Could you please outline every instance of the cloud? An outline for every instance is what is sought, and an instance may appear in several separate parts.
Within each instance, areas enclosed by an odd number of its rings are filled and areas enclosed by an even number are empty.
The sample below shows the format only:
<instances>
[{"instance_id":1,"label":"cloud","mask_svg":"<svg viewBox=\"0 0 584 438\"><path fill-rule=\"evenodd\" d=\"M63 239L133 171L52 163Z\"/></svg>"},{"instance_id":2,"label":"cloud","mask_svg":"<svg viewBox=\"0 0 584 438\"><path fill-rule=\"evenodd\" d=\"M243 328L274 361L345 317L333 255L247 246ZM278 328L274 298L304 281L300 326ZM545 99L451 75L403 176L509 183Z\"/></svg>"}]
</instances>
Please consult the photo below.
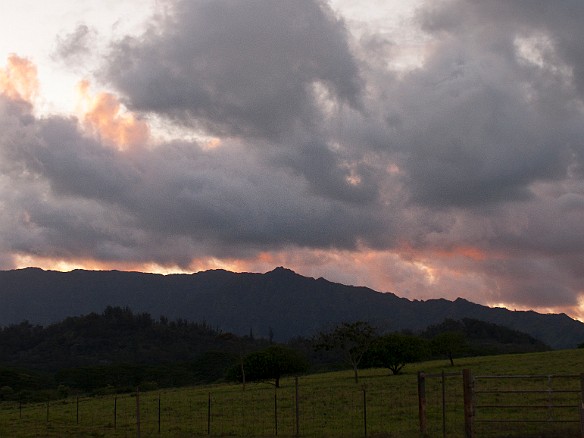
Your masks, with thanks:
<instances>
[{"instance_id":1,"label":"cloud","mask_svg":"<svg viewBox=\"0 0 584 438\"><path fill-rule=\"evenodd\" d=\"M284 5L262 0L242 2L220 1L175 1L169 13L161 18L141 37L123 39L114 45L104 76L123 93L131 109L156 112L191 126L202 126L218 135L249 135L275 139L298 128L315 129L319 103L314 95L313 87L319 85L325 88L333 99L358 105L360 89L358 68L348 48L344 25L324 2L307 1L291 2Z\"/></svg>"},{"instance_id":2,"label":"cloud","mask_svg":"<svg viewBox=\"0 0 584 438\"><path fill-rule=\"evenodd\" d=\"M91 95L89 82L85 80L78 83L78 92L80 97L83 115L82 115L85 126L90 132L107 142L109 142L122 150L128 147L143 146L146 144L150 135L150 130L148 125L145 121L139 120L131 113L123 112L118 98L114 95L110 93L102 92L94 96Z\"/></svg>"},{"instance_id":3,"label":"cloud","mask_svg":"<svg viewBox=\"0 0 584 438\"><path fill-rule=\"evenodd\" d=\"M409 257L438 273L432 284L419 284L417 289L447 296L454 290L475 295L489 302L521 303L531 306L574 306L583 292L573 264L581 260L584 244L579 237L584 211L579 201L582 194L583 101L579 83L582 64L575 41L583 37L574 17L582 17L582 6L567 2L558 8L522 2L481 2L446 1L424 4L418 11L417 21L424 32L424 58L420 65L398 74L391 64L385 71L382 62L367 63L371 69L363 69L369 92L367 106L369 121L356 121L364 127L377 127L375 141L368 141L367 130L361 127L352 132L395 165L400 189L405 191L410 203L399 204L403 218L415 211L415 221L401 229L397 238L415 251ZM458 265L459 258L445 257L442 249L462 247L477 247L484 257ZM391 37L377 34L373 48L383 53L385 47L394 47ZM374 40L363 38L360 57L365 60ZM409 291L412 281L395 285ZM421 227L420 223L430 224L433 217L435 227ZM397 249L402 256L408 253Z\"/></svg>"},{"instance_id":4,"label":"cloud","mask_svg":"<svg viewBox=\"0 0 584 438\"><path fill-rule=\"evenodd\" d=\"M373 203L378 195L374 166L369 165L349 150L340 150L326 131L330 131L329 123L335 124L335 114L345 106L360 109L362 85L358 66L349 49L345 25L324 2L305 1L289 3L284 7L271 2L254 0L250 2L184 1L171 2L170 12L158 17L142 36L124 39L114 44L102 77L122 93L126 105L133 110L152 113L182 124L200 129L213 136L236 136L248 138L247 147L262 149L262 153L273 165L287 167L303 176L315 194L360 203Z\"/></svg>"},{"instance_id":5,"label":"cloud","mask_svg":"<svg viewBox=\"0 0 584 438\"><path fill-rule=\"evenodd\" d=\"M275 6L272 2L167 1L144 33L115 41L96 76L108 91L92 92L84 85L84 110L75 117L35 116L31 105L4 86L0 107L0 196L4 213L0 219L2 253L44 260L81 260L132 266L142 264L187 270L212 267L263 270L284 264L308 275L370 286L414 298L463 296L478 302L575 310L583 294L584 230L584 97L582 93L583 56L580 50L582 6L568 2L552 7L530 2L421 2L413 25L419 36L416 63L403 69L404 50L390 35L360 23L358 34L326 2L300 1ZM62 56L74 62L88 44L86 29L81 28L62 41ZM189 132L172 140L158 140L148 121L154 121L169 131Z\"/></svg>"},{"instance_id":6,"label":"cloud","mask_svg":"<svg viewBox=\"0 0 584 438\"><path fill-rule=\"evenodd\" d=\"M307 192L298 175L281 168L266 172L261 155L250 153L247 145L234 141L223 142L220 147L210 149L196 143L180 142L160 144L152 148L141 148L119 151L85 134L77 119L57 117L37 119L9 101L4 101L6 107L2 118L12 129L3 133L1 140L3 157L19 170L5 176L6 186L14 186L16 194L6 200L12 223L17 229L2 238L8 252L31 253L45 257L95 257L99 259L128 261L135 260L189 266L193 258L205 256L228 257L253 255L257 250L277 249L290 245L313 247L337 246L351 248L361 239L373 242L390 221L389 217L381 223L374 212ZM25 143L12 141L7 137L10 132L14 138L31 138Z\"/></svg>"},{"instance_id":7,"label":"cloud","mask_svg":"<svg viewBox=\"0 0 584 438\"><path fill-rule=\"evenodd\" d=\"M38 93L39 86L36 66L30 61L13 54L8 57L6 68L0 68L0 93L11 99L18 99L30 102L35 98Z\"/></svg>"},{"instance_id":8,"label":"cloud","mask_svg":"<svg viewBox=\"0 0 584 438\"><path fill-rule=\"evenodd\" d=\"M74 31L63 36L58 35L55 49L51 55L54 60L63 62L70 67L74 68L80 64L84 63L91 55L92 51L95 50L95 42L97 35L97 31L84 24L79 24Z\"/></svg>"},{"instance_id":9,"label":"cloud","mask_svg":"<svg viewBox=\"0 0 584 438\"><path fill-rule=\"evenodd\" d=\"M479 7L473 8L474 3L442 2L438 11L424 13L424 27L431 35L433 49L427 55L423 67L406 74L398 82L392 75L375 82L379 95L390 94L393 98L382 110L390 114L397 141L388 142L396 155L414 199L424 205L440 207L470 207L474 205L525 200L532 196L530 185L537 181L563 179L575 156L581 162L580 141L583 131L578 121L583 117L579 104L573 97L575 82L565 76L561 70L551 68L547 61L541 66L526 63L516 44L527 27L508 17L490 16ZM530 32L539 33L540 29L531 26ZM470 17L458 15L466 12Z\"/></svg>"}]
</instances>

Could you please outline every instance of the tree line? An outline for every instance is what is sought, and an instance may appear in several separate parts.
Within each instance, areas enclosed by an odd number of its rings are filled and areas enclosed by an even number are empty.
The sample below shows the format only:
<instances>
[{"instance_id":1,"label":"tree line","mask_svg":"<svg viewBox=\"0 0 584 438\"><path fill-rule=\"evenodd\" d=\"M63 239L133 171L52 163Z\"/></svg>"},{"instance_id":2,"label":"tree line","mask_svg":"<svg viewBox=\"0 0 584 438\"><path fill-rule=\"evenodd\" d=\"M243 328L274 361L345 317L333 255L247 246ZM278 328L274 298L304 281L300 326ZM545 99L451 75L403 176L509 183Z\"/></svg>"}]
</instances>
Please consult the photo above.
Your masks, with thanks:
<instances>
[{"instance_id":1,"label":"tree line","mask_svg":"<svg viewBox=\"0 0 584 438\"><path fill-rule=\"evenodd\" d=\"M242 359L238 365L231 368L228 377L232 380L244 381L273 380L277 387L282 375L306 372L310 368L310 364L300 352L291 348L302 344L315 352L324 351L330 353L333 358L340 359L353 370L355 383L358 383L358 370L364 368L386 368L394 375L401 373L407 364L441 357L446 358L452 367L456 356L490 354L509 352L543 351L549 349L545 344L526 334L490 323L471 319L465 319L458 321L447 319L443 323L431 326L419 334L408 332L381 333L369 323L364 321L344 322L329 330L321 332L309 340L298 339L289 346L271 346L263 350L251 353Z\"/></svg>"},{"instance_id":2,"label":"tree line","mask_svg":"<svg viewBox=\"0 0 584 438\"><path fill-rule=\"evenodd\" d=\"M239 336L224 332L204 322L195 323L180 319L172 321L163 316L156 319L146 313L134 313L129 308L107 307L101 314L93 313L84 316L68 318L58 323L44 327L24 322L0 328L0 399L28 399L63 396L74 392L93 393L130 391L139 386L149 388L193 385L228 380L241 382L270 381L278 387L281 376L351 367L357 382L359 369L367 367L384 367L394 374L400 373L408 363L435 357L443 357L453 364L455 358L462 355L493 354L499 352L537 351L547 349L545 345L525 334L492 324L468 319L459 321L447 320L420 333L383 333L365 321L345 322L307 338L298 337L284 344L275 344L271 336L267 339L256 339L253 335Z\"/></svg>"}]
</instances>

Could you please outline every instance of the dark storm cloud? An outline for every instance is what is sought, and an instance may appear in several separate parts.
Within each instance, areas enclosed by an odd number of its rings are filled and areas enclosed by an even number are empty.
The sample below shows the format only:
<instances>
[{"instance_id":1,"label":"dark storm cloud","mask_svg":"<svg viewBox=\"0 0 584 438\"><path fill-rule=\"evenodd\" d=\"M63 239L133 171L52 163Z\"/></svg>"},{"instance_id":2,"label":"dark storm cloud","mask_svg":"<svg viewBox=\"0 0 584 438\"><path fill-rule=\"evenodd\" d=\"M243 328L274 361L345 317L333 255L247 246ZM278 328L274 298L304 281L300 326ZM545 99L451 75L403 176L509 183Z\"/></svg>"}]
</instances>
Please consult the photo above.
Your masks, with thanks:
<instances>
[{"instance_id":1,"label":"dark storm cloud","mask_svg":"<svg viewBox=\"0 0 584 438\"><path fill-rule=\"evenodd\" d=\"M276 155L272 165L287 167L305 178L310 185L312 192L327 199L333 199L351 204L373 205L378 195L378 185L375 176L381 176L378 171L367 165L360 163L355 163L351 165L343 165L343 155L330 149L327 144L317 139L313 139L296 147L291 147ZM351 182L352 173L358 180Z\"/></svg>"},{"instance_id":2,"label":"dark storm cloud","mask_svg":"<svg viewBox=\"0 0 584 438\"><path fill-rule=\"evenodd\" d=\"M573 306L578 305L578 295L573 292L578 286L576 281L570 280L560 263L550 258L540 257L536 255L523 258L519 257L502 260L495 260L487 262L483 268L485 273L495 279L499 293L498 298L511 303L519 303L524 306L536 307Z\"/></svg>"},{"instance_id":3,"label":"dark storm cloud","mask_svg":"<svg viewBox=\"0 0 584 438\"><path fill-rule=\"evenodd\" d=\"M146 260L187 266L193 256L231 256L248 253L250 248L269 250L287 246L354 248L359 240L373 242L390 224L390 219L379 222L376 210L366 210L309 192L298 175L282 168L266 172L261 155L250 152L246 146L235 142L223 145L216 150L204 151L196 143L174 142L150 149L142 148L122 153L82 135L75 119L49 118L38 120L15 109L13 103L7 102L14 119L27 121L11 125L14 137L31 139L25 143L10 142L6 133L2 139L3 153L20 172L7 182L20 190L9 202L13 224L26 217L3 241L10 244L10 250L28 252L44 256L93 255L106 260Z\"/></svg>"},{"instance_id":4,"label":"dark storm cloud","mask_svg":"<svg viewBox=\"0 0 584 438\"><path fill-rule=\"evenodd\" d=\"M343 23L336 18L324 2L303 0L295 2L202 0L173 2L170 13L153 25L149 32L138 38L127 38L115 44L105 76L126 96L129 105L134 109L164 114L188 125L201 125L217 134L244 135L278 138L283 134L297 128L312 129L318 125L314 86L319 83L335 98L358 106L360 84L357 66L349 52Z\"/></svg>"},{"instance_id":5,"label":"dark storm cloud","mask_svg":"<svg viewBox=\"0 0 584 438\"><path fill-rule=\"evenodd\" d=\"M582 98L584 91L584 48L581 43L583 32L581 22L584 12L584 4L577 0L563 0L556 2L520 0L511 2L503 0L495 0L483 2L455 0L437 3L437 7L427 8L422 15L422 21L426 29L432 32L449 32L458 34L474 28L473 33L478 36L487 36L486 45L496 43L508 44L508 35L517 35L525 37L536 36L549 37L555 49L555 55L573 69L574 82Z\"/></svg>"},{"instance_id":6,"label":"dark storm cloud","mask_svg":"<svg viewBox=\"0 0 584 438\"><path fill-rule=\"evenodd\" d=\"M417 90L424 92L408 117L416 126L408 126L408 131L403 134L404 141L401 146L405 151L410 186L416 199L425 205L460 206L526 199L529 184L538 180L564 178L569 157L569 133L560 131L564 122L550 128L546 117L529 106L521 94L516 92L518 84L506 83L498 78L483 78L475 71L462 72L462 76L437 85L426 82L436 77L437 70L414 80Z\"/></svg>"},{"instance_id":7,"label":"dark storm cloud","mask_svg":"<svg viewBox=\"0 0 584 438\"><path fill-rule=\"evenodd\" d=\"M104 76L125 95L128 106L134 109L163 115L186 125L202 127L214 135L242 136L255 139L247 143L250 148L262 147L267 157L278 165L286 165L304 177L313 192L342 201L369 203L375 200L378 190L371 166L364 163L354 164L352 153L331 152L333 138L324 134L332 111L344 104L349 107L360 108L362 85L357 64L349 50L346 29L325 2L305 1L278 3L261 0L246 2L220 1L178 1L173 3L169 14L154 23L149 31L137 38L127 38L114 44ZM359 185L348 182L358 172Z\"/></svg>"},{"instance_id":8,"label":"dark storm cloud","mask_svg":"<svg viewBox=\"0 0 584 438\"><path fill-rule=\"evenodd\" d=\"M569 0L553 3L542 1L519 1L509 2L496 0L487 2L451 1L438 3L439 7L427 9L421 16L421 21L425 29L447 44L442 45L459 56L461 64L479 69L481 78L495 91L500 91L516 101L515 105L507 105L511 112L503 114L513 122L519 113L529 116L536 127L528 132L546 140L546 148L555 149L558 156L564 152L575 153L581 167L583 147L581 122L582 118L582 100L584 96L584 47L581 43L584 33L581 23L584 12L583 2ZM459 48L454 44L454 40L459 41ZM527 44L522 53L522 43ZM519 135L524 132L519 125Z\"/></svg>"},{"instance_id":9,"label":"dark storm cloud","mask_svg":"<svg viewBox=\"0 0 584 438\"><path fill-rule=\"evenodd\" d=\"M432 51L422 68L407 75L397 86L393 108L401 124L397 127L401 142L396 146L400 151L414 199L423 204L449 207L524 200L530 196L530 186L534 181L563 179L576 153L580 157L583 130L581 124L582 114L574 98L574 83L552 61L563 58L561 45L562 23L543 26L545 17L525 23L535 11L517 11L521 2L463 2L440 2L422 13L423 26L430 34ZM541 67L523 59L519 46L521 39L532 35L548 35L552 45L560 38L559 47L549 48L550 53L542 53L533 41L527 40L532 56L544 56ZM575 71L579 67L575 64L566 64Z\"/></svg>"}]
</instances>

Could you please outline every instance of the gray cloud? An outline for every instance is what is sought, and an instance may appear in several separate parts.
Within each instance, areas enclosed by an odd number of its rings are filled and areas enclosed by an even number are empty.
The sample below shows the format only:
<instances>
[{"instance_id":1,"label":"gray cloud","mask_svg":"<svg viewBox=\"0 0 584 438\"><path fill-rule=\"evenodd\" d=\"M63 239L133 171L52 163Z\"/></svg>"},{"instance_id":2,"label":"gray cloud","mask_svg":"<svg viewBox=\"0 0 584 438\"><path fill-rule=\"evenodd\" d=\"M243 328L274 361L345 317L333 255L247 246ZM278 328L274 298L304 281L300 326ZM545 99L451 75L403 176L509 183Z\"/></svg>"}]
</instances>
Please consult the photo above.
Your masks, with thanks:
<instances>
[{"instance_id":1,"label":"gray cloud","mask_svg":"<svg viewBox=\"0 0 584 438\"><path fill-rule=\"evenodd\" d=\"M399 124L400 144L395 146L400 150L412 194L417 201L425 205L460 206L527 199L531 194L529 189L532 182L544 180L562 180L575 154L580 158L582 131L581 124L582 114L573 96L573 82L545 59L543 67L532 64L521 58L517 42L527 31L528 26L509 17L504 6L495 14L491 7L482 7L473 2L443 2L448 6L423 15L424 28L431 32L433 49L423 68L408 74L397 86L392 107ZM557 29L543 29L531 26L529 30L532 34L550 33ZM528 47L534 53L538 47ZM495 2L485 2L492 6Z\"/></svg>"},{"instance_id":2,"label":"gray cloud","mask_svg":"<svg viewBox=\"0 0 584 438\"><path fill-rule=\"evenodd\" d=\"M425 29L431 32L447 32L459 35L463 33L471 33L476 37L486 37L485 44L499 50L510 43L509 36L538 36L548 38L555 50L553 55L571 67L574 75L574 80L581 97L584 90L584 49L580 43L582 35L581 19L584 14L584 5L577 0L565 0L555 3L523 0L511 2L496 0L488 2L470 2L459 0L440 2L437 7L424 9L420 17Z\"/></svg>"},{"instance_id":3,"label":"gray cloud","mask_svg":"<svg viewBox=\"0 0 584 438\"><path fill-rule=\"evenodd\" d=\"M348 50L345 28L324 2L302 0L284 4L261 0L243 2L223 1L175 1L171 11L140 38L127 38L115 44L105 76L126 96L129 105L134 109L164 114L188 125L201 125L217 134L248 135L276 138L299 127L310 128L318 124L315 119L319 116L313 90L314 84L321 84L336 98L357 105L359 100L360 84L358 68Z\"/></svg>"},{"instance_id":4,"label":"gray cloud","mask_svg":"<svg viewBox=\"0 0 584 438\"><path fill-rule=\"evenodd\" d=\"M84 62L91 54L95 47L95 40L97 36L97 32L84 24L80 24L74 31L62 36L57 36L56 46L52 54L52 58L56 60L61 61L73 68Z\"/></svg>"},{"instance_id":5,"label":"gray cloud","mask_svg":"<svg viewBox=\"0 0 584 438\"><path fill-rule=\"evenodd\" d=\"M500 286L502 300L530 305L576 305L581 291L581 276L574 267L582 257L584 246L581 236L584 213L580 199L583 193L582 175L583 119L581 85L582 60L576 42L584 37L584 31L577 23L584 15L581 3L563 2L552 5L545 2L484 2L446 1L426 3L419 11L418 22L427 35L424 41L428 48L423 66L399 75L379 68L379 62L370 63L365 80L370 91L367 108L378 121L384 121L386 128L375 132L385 134L385 147L381 141L365 142L377 150L384 150L388 159L399 166L401 183L416 209L409 205L401 212L416 211L417 218L412 227L400 228L400 236L420 251L451 250L461 247L476 247L490 263L474 262L462 268L485 283L493 281ZM373 40L376 51L394 47L392 41L378 35L363 40L363 50L369 50ZM457 269L453 262L436 261L437 270ZM437 227L420 227L421 223L429 223L433 216ZM493 288L488 300L496 302L497 289ZM364 141L367 137L363 128L359 134Z\"/></svg>"},{"instance_id":6,"label":"gray cloud","mask_svg":"<svg viewBox=\"0 0 584 438\"><path fill-rule=\"evenodd\" d=\"M217 150L205 151L195 143L177 142L121 153L82 135L75 119L51 118L38 120L20 115L29 121L13 128L15 136L22 138L29 136L31 141L17 145L3 136L2 141L3 151L21 174L8 182L22 190L21 196L9 206L16 216L28 218L19 228L22 232L3 240L11 243L10 250L29 252L45 256L90 255L105 259L147 259L163 263L175 262L186 266L194 255L232 256L248 252L247 247L266 250L282 248L287 245L354 248L359 240L375 242L378 234L386 231L392 219L380 221L375 208L368 210L308 191L298 174L276 166L266 173L264 160L245 144L227 143ZM177 247L176 239L184 240Z\"/></svg>"},{"instance_id":7,"label":"gray cloud","mask_svg":"<svg viewBox=\"0 0 584 438\"><path fill-rule=\"evenodd\" d=\"M362 87L358 66L349 49L344 24L323 1L298 1L284 5L262 0L248 2L175 1L170 13L154 23L149 31L137 38L127 38L114 44L105 75L125 96L128 106L136 110L154 112L187 125L202 127L214 135L246 136L254 140L247 144L251 147L262 147L273 163L284 164L304 176L316 194L368 204L376 199L377 189L371 166L353 163L353 157L331 151L333 139L325 134L330 114L326 107L344 105L360 109ZM360 184L349 184L353 172L358 172Z\"/></svg>"}]
</instances>

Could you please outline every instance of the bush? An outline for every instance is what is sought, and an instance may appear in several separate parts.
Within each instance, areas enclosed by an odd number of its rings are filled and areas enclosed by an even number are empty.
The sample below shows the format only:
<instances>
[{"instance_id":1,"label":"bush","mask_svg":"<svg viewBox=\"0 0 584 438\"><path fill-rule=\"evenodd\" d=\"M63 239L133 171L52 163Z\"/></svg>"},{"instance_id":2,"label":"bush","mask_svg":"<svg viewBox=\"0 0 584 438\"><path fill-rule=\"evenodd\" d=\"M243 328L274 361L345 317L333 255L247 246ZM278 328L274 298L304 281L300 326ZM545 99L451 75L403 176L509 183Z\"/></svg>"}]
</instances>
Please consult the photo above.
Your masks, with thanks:
<instances>
[{"instance_id":1,"label":"bush","mask_svg":"<svg viewBox=\"0 0 584 438\"><path fill-rule=\"evenodd\" d=\"M397 333L393 333L379 337L374 341L368 354L368 361L370 365L380 366L390 369L394 375L399 374L406 364L420 361L428 357L429 352L428 342L415 336Z\"/></svg>"}]
</instances>

